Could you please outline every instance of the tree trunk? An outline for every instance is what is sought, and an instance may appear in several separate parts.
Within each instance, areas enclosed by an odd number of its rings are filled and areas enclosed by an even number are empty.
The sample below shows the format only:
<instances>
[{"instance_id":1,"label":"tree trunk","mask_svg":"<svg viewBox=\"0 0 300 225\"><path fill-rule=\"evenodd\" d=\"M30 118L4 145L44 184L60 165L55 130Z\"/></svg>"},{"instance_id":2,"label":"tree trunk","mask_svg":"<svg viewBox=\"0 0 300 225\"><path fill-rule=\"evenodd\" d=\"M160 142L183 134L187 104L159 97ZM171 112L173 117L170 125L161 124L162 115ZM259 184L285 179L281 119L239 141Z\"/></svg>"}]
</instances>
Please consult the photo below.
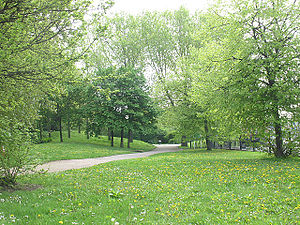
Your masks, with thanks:
<instances>
[{"instance_id":1,"label":"tree trunk","mask_svg":"<svg viewBox=\"0 0 300 225\"><path fill-rule=\"evenodd\" d=\"M278 158L281 158L286 157L283 150L283 144L282 133L282 129L281 125L279 121L280 119L278 111L275 114L275 131L276 143L276 147L274 151L274 155Z\"/></svg>"},{"instance_id":2,"label":"tree trunk","mask_svg":"<svg viewBox=\"0 0 300 225\"><path fill-rule=\"evenodd\" d=\"M71 131L70 122L69 119L67 124L68 128L68 138L71 138Z\"/></svg>"},{"instance_id":3,"label":"tree trunk","mask_svg":"<svg viewBox=\"0 0 300 225\"><path fill-rule=\"evenodd\" d=\"M205 134L206 140L206 144L207 150L212 150L211 145L211 141L209 139L209 131L208 126L208 122L205 118L204 123Z\"/></svg>"},{"instance_id":4,"label":"tree trunk","mask_svg":"<svg viewBox=\"0 0 300 225\"><path fill-rule=\"evenodd\" d=\"M186 136L182 136L181 139L181 146L183 147L187 147Z\"/></svg>"},{"instance_id":5,"label":"tree trunk","mask_svg":"<svg viewBox=\"0 0 300 225\"><path fill-rule=\"evenodd\" d=\"M124 130L122 127L121 131L121 135L120 146L122 149L124 146L123 137L124 139Z\"/></svg>"},{"instance_id":6,"label":"tree trunk","mask_svg":"<svg viewBox=\"0 0 300 225\"><path fill-rule=\"evenodd\" d=\"M48 130L48 137L51 138L51 130L49 125Z\"/></svg>"},{"instance_id":7,"label":"tree trunk","mask_svg":"<svg viewBox=\"0 0 300 225\"><path fill-rule=\"evenodd\" d=\"M228 147L230 151L232 148L232 142L230 141L228 141Z\"/></svg>"},{"instance_id":8,"label":"tree trunk","mask_svg":"<svg viewBox=\"0 0 300 225\"><path fill-rule=\"evenodd\" d=\"M60 142L63 142L62 127L62 120L60 111L60 107L58 103L57 104L57 112L58 116L59 128L60 138Z\"/></svg>"},{"instance_id":9,"label":"tree trunk","mask_svg":"<svg viewBox=\"0 0 300 225\"><path fill-rule=\"evenodd\" d=\"M133 133L131 129L130 130L130 142L133 143Z\"/></svg>"},{"instance_id":10,"label":"tree trunk","mask_svg":"<svg viewBox=\"0 0 300 225\"><path fill-rule=\"evenodd\" d=\"M112 129L111 131L111 147L115 146L114 145L114 133Z\"/></svg>"},{"instance_id":11,"label":"tree trunk","mask_svg":"<svg viewBox=\"0 0 300 225\"><path fill-rule=\"evenodd\" d=\"M49 117L48 120L47 127L48 133L48 137L51 138L51 125Z\"/></svg>"},{"instance_id":12,"label":"tree trunk","mask_svg":"<svg viewBox=\"0 0 300 225\"><path fill-rule=\"evenodd\" d=\"M78 133L81 133L81 122L82 121L78 120Z\"/></svg>"},{"instance_id":13,"label":"tree trunk","mask_svg":"<svg viewBox=\"0 0 300 225\"><path fill-rule=\"evenodd\" d=\"M89 133L89 121L87 117L86 119L86 131L87 139L89 139L90 138Z\"/></svg>"},{"instance_id":14,"label":"tree trunk","mask_svg":"<svg viewBox=\"0 0 300 225\"><path fill-rule=\"evenodd\" d=\"M283 146L282 129L280 121L280 118L278 104L278 99L276 94L277 93L273 91L272 90L271 95L273 102L273 115L275 132L276 145L274 151L274 153L275 157L280 158L286 157L283 151ZM267 70L269 77L269 88L271 89L275 83L276 82L273 76L271 75L274 75L270 72L268 71L273 71L269 68L267 68Z\"/></svg>"},{"instance_id":15,"label":"tree trunk","mask_svg":"<svg viewBox=\"0 0 300 225\"><path fill-rule=\"evenodd\" d=\"M59 126L60 138L60 142L63 142L63 138L62 129L62 119L60 115L59 118Z\"/></svg>"},{"instance_id":16,"label":"tree trunk","mask_svg":"<svg viewBox=\"0 0 300 225\"><path fill-rule=\"evenodd\" d=\"M108 130L108 140L111 140L111 132L109 127Z\"/></svg>"},{"instance_id":17,"label":"tree trunk","mask_svg":"<svg viewBox=\"0 0 300 225\"><path fill-rule=\"evenodd\" d=\"M127 139L128 137L127 148L130 148L130 140L131 136L130 138L131 134L131 130L129 128L128 133L127 137L128 135Z\"/></svg>"},{"instance_id":18,"label":"tree trunk","mask_svg":"<svg viewBox=\"0 0 300 225\"><path fill-rule=\"evenodd\" d=\"M192 141L190 141L190 149L192 149Z\"/></svg>"}]
</instances>

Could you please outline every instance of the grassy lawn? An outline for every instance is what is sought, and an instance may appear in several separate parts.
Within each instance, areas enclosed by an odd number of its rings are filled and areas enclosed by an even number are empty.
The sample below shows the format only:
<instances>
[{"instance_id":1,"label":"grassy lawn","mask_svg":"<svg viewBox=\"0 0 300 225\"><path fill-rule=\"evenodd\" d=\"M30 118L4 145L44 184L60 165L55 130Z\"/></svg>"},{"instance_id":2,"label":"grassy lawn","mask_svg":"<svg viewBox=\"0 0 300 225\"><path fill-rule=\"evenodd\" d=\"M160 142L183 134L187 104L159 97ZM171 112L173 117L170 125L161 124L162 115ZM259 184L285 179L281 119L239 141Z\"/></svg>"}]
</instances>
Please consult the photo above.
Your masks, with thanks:
<instances>
[{"instance_id":1,"label":"grassy lawn","mask_svg":"<svg viewBox=\"0 0 300 225\"><path fill-rule=\"evenodd\" d=\"M120 138L114 138L114 145L117 147L110 147L110 142L106 136L97 137L91 137L88 141L84 134L78 134L77 132L73 132L70 139L67 137L67 133L64 133L64 142L60 144L58 131L52 134L53 138L52 137L53 141L49 143L38 144L33 146L33 154L42 160L42 162L47 162L56 160L69 159L74 159L91 158L107 156L119 154L124 154L131 153L137 151L148 151L153 149L155 147L153 145L140 141L136 140L132 143L130 149L127 148L127 139L124 139L124 144L125 148L120 148Z\"/></svg>"},{"instance_id":2,"label":"grassy lawn","mask_svg":"<svg viewBox=\"0 0 300 225\"><path fill-rule=\"evenodd\" d=\"M204 150L184 150L184 152L162 154L146 158L119 161L102 164L90 168L50 174L36 175L22 179L22 183L42 184L42 188L30 191L0 192L0 224L9 224L14 222L20 224L141 224L299 224L300 220L299 188L300 168L299 159L292 158L285 160L277 160L260 153L219 150L208 152Z\"/></svg>"}]
</instances>

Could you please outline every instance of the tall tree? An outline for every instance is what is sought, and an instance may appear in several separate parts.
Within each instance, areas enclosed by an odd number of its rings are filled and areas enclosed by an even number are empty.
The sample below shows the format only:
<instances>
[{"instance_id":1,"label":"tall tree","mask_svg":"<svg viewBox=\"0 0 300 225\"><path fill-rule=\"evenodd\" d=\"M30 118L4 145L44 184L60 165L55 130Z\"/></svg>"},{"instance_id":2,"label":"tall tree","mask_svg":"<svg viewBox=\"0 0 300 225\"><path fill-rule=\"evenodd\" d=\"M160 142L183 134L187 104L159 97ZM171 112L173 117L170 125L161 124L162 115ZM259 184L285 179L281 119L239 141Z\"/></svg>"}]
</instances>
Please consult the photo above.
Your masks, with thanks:
<instances>
[{"instance_id":1,"label":"tall tree","mask_svg":"<svg viewBox=\"0 0 300 225\"><path fill-rule=\"evenodd\" d=\"M103 23L106 24L106 35L98 39L97 43L94 47L94 52L92 55L90 62L90 66L94 66L95 68L102 67L118 66L138 68L144 67L144 45L142 41L141 43L142 35L141 29L142 29L140 17L136 16L128 15L123 13L121 14L117 14L112 17L106 17Z\"/></svg>"},{"instance_id":2,"label":"tall tree","mask_svg":"<svg viewBox=\"0 0 300 225\"><path fill-rule=\"evenodd\" d=\"M211 103L211 110L218 114L221 120L221 115L229 115L223 118L229 118L241 127L241 134L252 136L261 137L263 142L269 147L276 157L284 157L290 154L289 144L284 145L288 140L288 131L293 121L298 121L299 115L297 108L299 96L299 74L297 70L299 63L297 59L299 55L297 48L299 41L296 31L299 24L299 4L295 1L278 1L266 0L262 1L253 0L234 2L231 9L223 17L221 13L210 13L208 26L199 35L199 39L205 38L204 48L198 50L194 56L200 62L194 67L195 75L198 81L195 86L194 99L206 97ZM222 9L224 15L224 8Z\"/></svg>"},{"instance_id":3,"label":"tall tree","mask_svg":"<svg viewBox=\"0 0 300 225\"><path fill-rule=\"evenodd\" d=\"M74 70L73 63L82 56L89 45L81 47L77 44L79 40L84 39L86 28L89 27L84 15L89 10L90 2L83 0L76 0L72 1L66 0L35 1L3 0L0 5L0 78L1 85L0 90L0 147L5 150L7 154L1 154L0 176L9 183L13 183L17 177L18 173L27 166L23 163L27 154L24 137L28 130L33 127L33 122L37 117L39 99L44 96L42 92L51 92L50 87L52 82L69 76L69 72ZM107 3L103 2L103 11L111 3ZM22 150L22 139L24 142L24 154L21 154ZM9 100L7 96L12 96ZM15 127L10 125L15 123Z\"/></svg>"}]
</instances>

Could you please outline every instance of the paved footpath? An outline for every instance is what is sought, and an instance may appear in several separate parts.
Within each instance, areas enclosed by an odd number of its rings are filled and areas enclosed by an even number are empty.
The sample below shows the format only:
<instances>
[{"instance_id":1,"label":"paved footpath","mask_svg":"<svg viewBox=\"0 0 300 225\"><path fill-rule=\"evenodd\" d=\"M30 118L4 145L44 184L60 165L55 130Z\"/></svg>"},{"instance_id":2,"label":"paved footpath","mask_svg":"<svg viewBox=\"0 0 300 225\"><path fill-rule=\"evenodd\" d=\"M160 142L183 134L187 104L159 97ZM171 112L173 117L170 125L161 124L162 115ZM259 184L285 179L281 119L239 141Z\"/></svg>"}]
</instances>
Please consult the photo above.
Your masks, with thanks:
<instances>
[{"instance_id":1,"label":"paved footpath","mask_svg":"<svg viewBox=\"0 0 300 225\"><path fill-rule=\"evenodd\" d=\"M179 146L180 145L171 145L167 144L169 145L156 145L157 148L151 151L139 153L116 155L106 157L94 158L82 159L64 160L54 161L38 166L37 170L39 170L43 169L48 171L49 172L56 172L68 170L75 169L85 168L104 163L114 161L127 159L142 158L150 156L156 154L170 152L175 152L180 151Z\"/></svg>"}]
</instances>

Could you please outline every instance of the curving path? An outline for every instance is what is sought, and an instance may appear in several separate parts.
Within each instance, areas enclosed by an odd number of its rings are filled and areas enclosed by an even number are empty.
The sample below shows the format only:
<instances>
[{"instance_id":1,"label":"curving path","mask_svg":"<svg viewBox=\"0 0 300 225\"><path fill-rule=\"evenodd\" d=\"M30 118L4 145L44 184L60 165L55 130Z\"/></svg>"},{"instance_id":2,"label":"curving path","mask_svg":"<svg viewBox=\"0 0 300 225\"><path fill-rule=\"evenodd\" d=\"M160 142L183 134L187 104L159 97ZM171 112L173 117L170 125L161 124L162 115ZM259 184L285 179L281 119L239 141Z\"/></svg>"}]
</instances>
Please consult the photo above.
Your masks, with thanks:
<instances>
[{"instance_id":1,"label":"curving path","mask_svg":"<svg viewBox=\"0 0 300 225\"><path fill-rule=\"evenodd\" d=\"M127 159L142 158L150 156L156 154L170 152L176 152L181 150L182 149L178 149L179 145L173 144L172 145L168 144L166 145L156 145L157 148L151 151L147 152L138 153L126 154L109 156L105 157L95 158L82 159L64 160L54 161L41 165L36 168L39 170L46 170L49 172L56 172L68 170L75 169L85 168L104 163L114 161Z\"/></svg>"}]
</instances>

